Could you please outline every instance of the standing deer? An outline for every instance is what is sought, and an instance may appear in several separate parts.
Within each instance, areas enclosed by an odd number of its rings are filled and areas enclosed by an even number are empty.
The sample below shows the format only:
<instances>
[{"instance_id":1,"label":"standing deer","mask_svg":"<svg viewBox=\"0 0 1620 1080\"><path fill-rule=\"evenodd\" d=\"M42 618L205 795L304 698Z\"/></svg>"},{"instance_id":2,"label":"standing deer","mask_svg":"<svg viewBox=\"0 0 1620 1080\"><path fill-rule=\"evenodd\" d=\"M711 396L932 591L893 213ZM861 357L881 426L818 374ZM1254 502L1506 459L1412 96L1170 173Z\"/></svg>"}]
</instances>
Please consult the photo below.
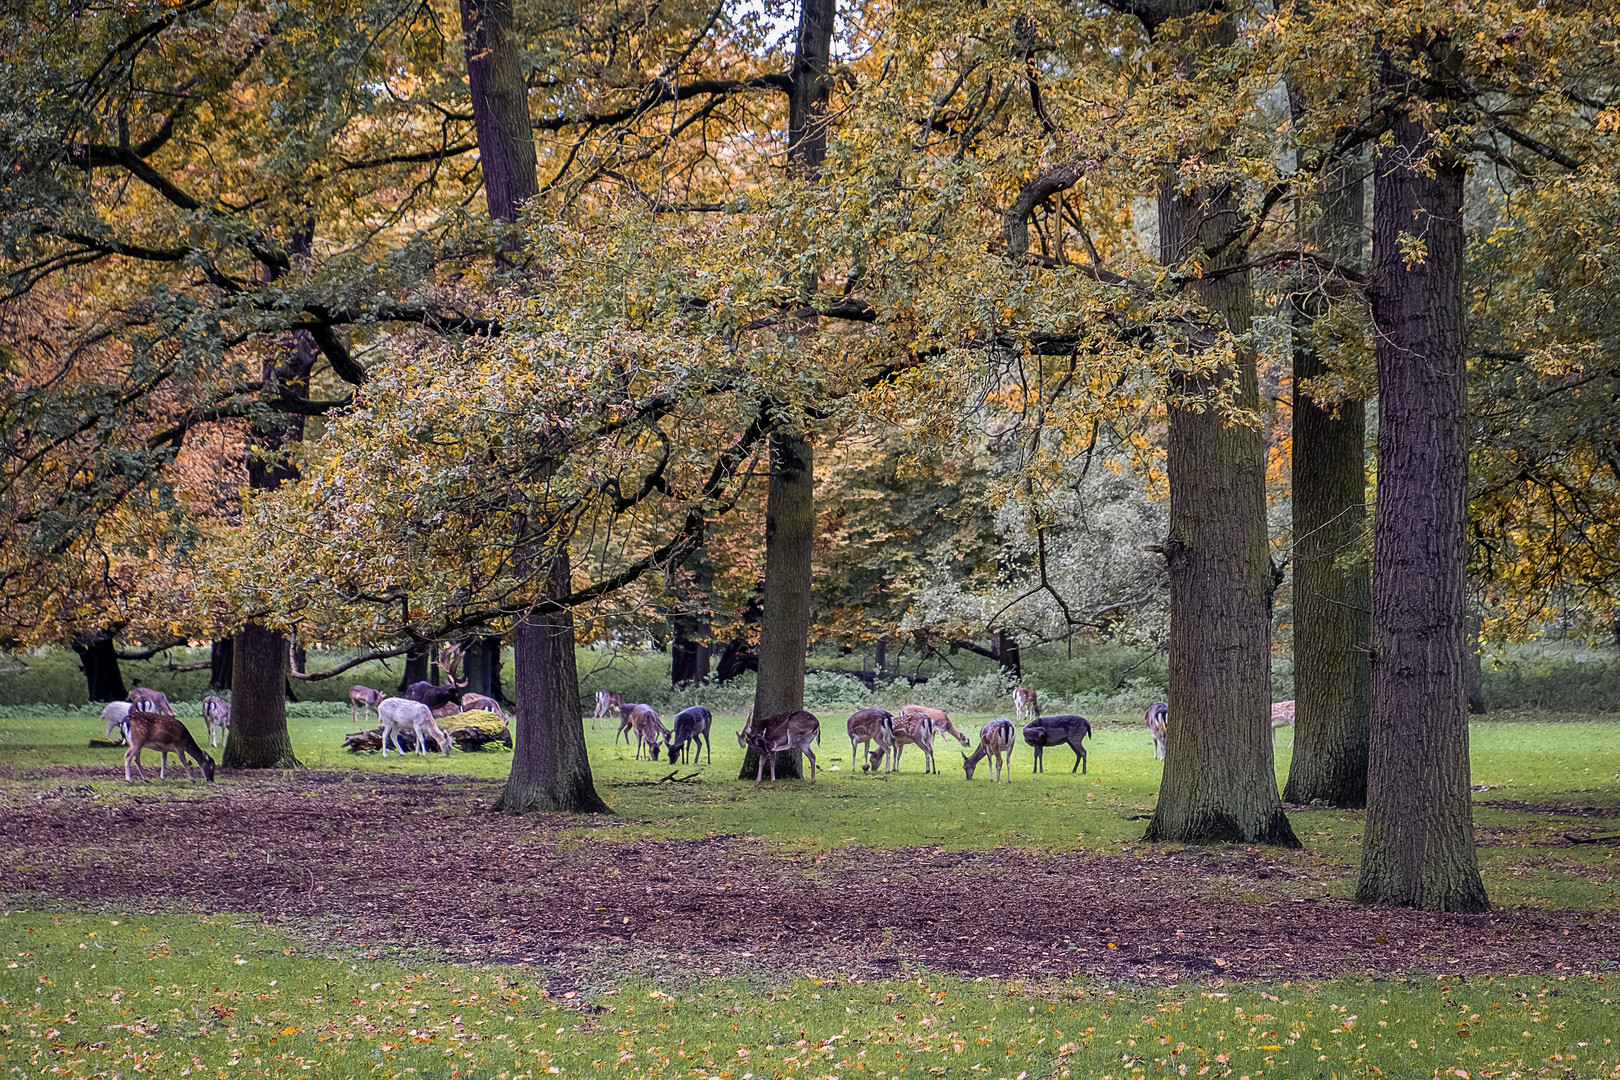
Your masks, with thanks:
<instances>
[{"instance_id":1,"label":"standing deer","mask_svg":"<svg viewBox=\"0 0 1620 1080\"><path fill-rule=\"evenodd\" d=\"M1271 721L1273 740L1275 745L1277 729L1286 726L1291 730L1290 748L1293 744L1293 731L1295 720L1295 700L1287 701L1273 704L1271 711Z\"/></svg>"},{"instance_id":2,"label":"standing deer","mask_svg":"<svg viewBox=\"0 0 1620 1080\"><path fill-rule=\"evenodd\" d=\"M213 782L215 778L215 762L196 742L184 724L171 714L132 709L127 715L123 724L125 737L129 745L124 758L126 782L132 784L131 765L145 782L139 759L144 748L151 748L161 753L160 779L166 779L167 753L175 752L189 779L193 778L187 756L194 758L201 767L207 781Z\"/></svg>"},{"instance_id":3,"label":"standing deer","mask_svg":"<svg viewBox=\"0 0 1620 1080\"><path fill-rule=\"evenodd\" d=\"M1167 703L1160 702L1150 706L1145 713L1145 724L1153 740L1155 760L1166 757L1166 739L1169 711Z\"/></svg>"},{"instance_id":4,"label":"standing deer","mask_svg":"<svg viewBox=\"0 0 1620 1080\"><path fill-rule=\"evenodd\" d=\"M110 739L116 730L122 737L124 733L124 722L132 707L131 703L124 701L122 702L110 702L104 709L101 715L106 724L106 736Z\"/></svg>"},{"instance_id":5,"label":"standing deer","mask_svg":"<svg viewBox=\"0 0 1620 1080\"><path fill-rule=\"evenodd\" d=\"M1019 724L1024 724L1027 718L1031 720L1039 719L1040 715L1036 692L1030 689L1019 687L1014 689L1013 696L1016 716Z\"/></svg>"},{"instance_id":6,"label":"standing deer","mask_svg":"<svg viewBox=\"0 0 1620 1080\"><path fill-rule=\"evenodd\" d=\"M459 702L463 689L467 684L467 679L462 675L463 651L460 646L442 646L438 652L438 664L448 681L440 685L424 681L410 684L404 694L404 698L426 705L429 710L437 709L450 702Z\"/></svg>"},{"instance_id":7,"label":"standing deer","mask_svg":"<svg viewBox=\"0 0 1620 1080\"><path fill-rule=\"evenodd\" d=\"M970 745L970 741L968 737L954 727L947 713L943 710L915 705L908 705L901 708L901 717L914 714L926 715L932 722L936 732L943 732L957 739L964 748Z\"/></svg>"},{"instance_id":8,"label":"standing deer","mask_svg":"<svg viewBox=\"0 0 1620 1080\"><path fill-rule=\"evenodd\" d=\"M356 684L350 687L348 695L351 705L351 724L357 723L357 710L363 712L369 710L374 714L382 698L378 691L360 684Z\"/></svg>"},{"instance_id":9,"label":"standing deer","mask_svg":"<svg viewBox=\"0 0 1620 1080\"><path fill-rule=\"evenodd\" d=\"M1023 728L1023 739L1034 748L1034 772L1044 772L1043 751L1045 747L1068 744L1076 755L1076 762L1071 771L1085 772L1087 754L1083 740L1092 734L1089 721L1077 714L1045 718L1032 722Z\"/></svg>"},{"instance_id":10,"label":"standing deer","mask_svg":"<svg viewBox=\"0 0 1620 1080\"><path fill-rule=\"evenodd\" d=\"M390 739L399 755L405 753L399 739L400 733L406 729L411 729L414 735L416 752L425 757L427 753L425 747L426 737L432 737L445 757L450 756L450 738L436 722L428 705L405 698L386 698L378 705L378 716L381 723L383 740L382 753L385 759Z\"/></svg>"},{"instance_id":11,"label":"standing deer","mask_svg":"<svg viewBox=\"0 0 1620 1080\"><path fill-rule=\"evenodd\" d=\"M772 783L776 781L776 754L790 749L808 757L811 767L810 781L814 782L817 769L816 755L810 748L811 743L819 740L819 719L803 709L770 716L745 726L744 732L739 733L739 740L757 752L759 759L759 770L755 782L762 782L767 758L770 762Z\"/></svg>"},{"instance_id":12,"label":"standing deer","mask_svg":"<svg viewBox=\"0 0 1620 1080\"><path fill-rule=\"evenodd\" d=\"M658 760L660 743L669 742L670 732L663 724L658 713L649 706L642 704L630 706L630 711L626 718L636 737L636 759L640 758L644 749L652 761Z\"/></svg>"},{"instance_id":13,"label":"standing deer","mask_svg":"<svg viewBox=\"0 0 1620 1080\"><path fill-rule=\"evenodd\" d=\"M978 763L988 757L991 762L994 781L999 782L1003 774L1003 755L1007 756L1006 779L1010 782L1011 757L1015 744L1016 734L1013 722L1003 717L983 725L979 731L980 742L972 755L962 754L966 780L971 781Z\"/></svg>"},{"instance_id":14,"label":"standing deer","mask_svg":"<svg viewBox=\"0 0 1620 1080\"><path fill-rule=\"evenodd\" d=\"M936 773L933 743L935 734L934 722L926 710L909 712L904 708L894 720L892 726L893 750L889 771L898 771L901 754L904 747L910 745L918 746L925 758L925 773ZM882 751L875 751L871 757L874 770L882 756Z\"/></svg>"},{"instance_id":15,"label":"standing deer","mask_svg":"<svg viewBox=\"0 0 1620 1080\"><path fill-rule=\"evenodd\" d=\"M597 728L596 720L611 716L622 708L625 702L621 693L604 690L598 690L595 694L595 709L592 715L593 721L592 728Z\"/></svg>"},{"instance_id":16,"label":"standing deer","mask_svg":"<svg viewBox=\"0 0 1620 1080\"><path fill-rule=\"evenodd\" d=\"M166 696L163 692L137 685L128 692L128 698L134 710L162 713L172 715L172 710Z\"/></svg>"},{"instance_id":17,"label":"standing deer","mask_svg":"<svg viewBox=\"0 0 1620 1080\"><path fill-rule=\"evenodd\" d=\"M210 745L216 747L220 745L219 739L223 736L228 742L228 732L231 722L231 706L218 696L210 695L203 699L203 713L210 739Z\"/></svg>"},{"instance_id":18,"label":"standing deer","mask_svg":"<svg viewBox=\"0 0 1620 1080\"><path fill-rule=\"evenodd\" d=\"M669 759L673 764L677 750L681 753L682 764L686 762L689 747L694 763L701 747L708 752L707 762L712 764L712 744L710 738L712 714L705 706L693 706L679 712L674 720L673 733L669 741Z\"/></svg>"},{"instance_id":19,"label":"standing deer","mask_svg":"<svg viewBox=\"0 0 1620 1080\"><path fill-rule=\"evenodd\" d=\"M862 771L869 771L893 748L893 715L881 708L869 708L858 711L850 716L847 725L847 732L852 744L852 763L856 760L859 746L866 746L868 760L861 765Z\"/></svg>"}]
</instances>

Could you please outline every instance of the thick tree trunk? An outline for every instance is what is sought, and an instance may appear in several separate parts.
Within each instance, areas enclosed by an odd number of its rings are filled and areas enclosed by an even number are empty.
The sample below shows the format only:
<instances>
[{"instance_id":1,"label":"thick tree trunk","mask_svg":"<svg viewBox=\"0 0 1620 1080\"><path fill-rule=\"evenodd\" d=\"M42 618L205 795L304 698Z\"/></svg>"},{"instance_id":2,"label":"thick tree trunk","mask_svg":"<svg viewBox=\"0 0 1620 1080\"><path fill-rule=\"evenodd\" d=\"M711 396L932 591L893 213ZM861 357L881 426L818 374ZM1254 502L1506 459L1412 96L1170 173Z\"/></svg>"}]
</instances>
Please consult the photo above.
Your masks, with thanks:
<instances>
[{"instance_id":1,"label":"thick tree trunk","mask_svg":"<svg viewBox=\"0 0 1620 1080\"><path fill-rule=\"evenodd\" d=\"M514 12L511 0L461 0L460 9L471 100L479 147L479 162L491 217L515 223L523 205L538 194L536 155L520 53L514 35Z\"/></svg>"},{"instance_id":2,"label":"thick tree trunk","mask_svg":"<svg viewBox=\"0 0 1620 1080\"><path fill-rule=\"evenodd\" d=\"M407 653L401 678L395 692L402 695L410 685L417 682L431 681L429 677L432 660L429 649L425 647Z\"/></svg>"},{"instance_id":3,"label":"thick tree trunk","mask_svg":"<svg viewBox=\"0 0 1620 1080\"><path fill-rule=\"evenodd\" d=\"M228 768L299 768L288 733L284 689L287 681L288 659L287 638L281 633L250 622L235 635L233 647L233 696L231 724L221 758L222 765Z\"/></svg>"},{"instance_id":4,"label":"thick tree trunk","mask_svg":"<svg viewBox=\"0 0 1620 1080\"><path fill-rule=\"evenodd\" d=\"M1435 145L1419 122L1400 113L1375 169L1374 282L1372 297L1379 389L1378 486L1374 526L1373 699L1367 811L1357 898L1363 901L1469 913L1489 909L1473 842L1463 656L1466 535L1465 365L1462 350L1461 256L1464 161ZM1380 74L1382 97L1398 99L1413 89L1388 60ZM1425 249L1415 257L1409 238L1421 237Z\"/></svg>"},{"instance_id":5,"label":"thick tree trunk","mask_svg":"<svg viewBox=\"0 0 1620 1080\"><path fill-rule=\"evenodd\" d=\"M482 694L500 700L500 688L501 638L497 635L477 635L466 639L461 643L463 650L463 677L466 682L465 692Z\"/></svg>"},{"instance_id":6,"label":"thick tree trunk","mask_svg":"<svg viewBox=\"0 0 1620 1080\"><path fill-rule=\"evenodd\" d=\"M531 613L521 618L514 629L516 715L513 723L515 744L510 775L495 809L509 813L555 812L574 813L611 813L595 790L586 746L574 649L574 619L571 610L555 613ZM549 560L546 588L550 598L566 597L570 588L569 559L565 549Z\"/></svg>"},{"instance_id":7,"label":"thick tree trunk","mask_svg":"<svg viewBox=\"0 0 1620 1080\"><path fill-rule=\"evenodd\" d=\"M883 680L890 678L888 663L888 638L885 636L878 639L875 644L874 667L876 679Z\"/></svg>"},{"instance_id":8,"label":"thick tree trunk","mask_svg":"<svg viewBox=\"0 0 1620 1080\"><path fill-rule=\"evenodd\" d=\"M1293 369L1293 581L1296 736L1284 797L1288 802L1350 807L1365 806L1371 696L1371 584L1369 564L1355 557L1366 529L1365 404L1345 399L1333 410L1320 404L1301 388L1307 380L1329 373L1325 358L1307 343L1309 323L1326 316L1331 298L1319 290L1296 297ZM1360 263L1364 189L1360 162L1352 161L1330 174L1314 238L1323 252L1348 267Z\"/></svg>"},{"instance_id":9,"label":"thick tree trunk","mask_svg":"<svg viewBox=\"0 0 1620 1080\"><path fill-rule=\"evenodd\" d=\"M1015 684L1021 682L1022 677L1020 652L1015 637L1004 632L998 632L993 635L994 654L1002 675Z\"/></svg>"},{"instance_id":10,"label":"thick tree trunk","mask_svg":"<svg viewBox=\"0 0 1620 1080\"><path fill-rule=\"evenodd\" d=\"M770 436L771 469L767 494L766 539L766 600L761 621L758 676L754 708L755 716L761 718L803 708L806 647L810 622L811 570L815 526L812 448L803 439L778 433ZM799 755L786 750L777 755L777 778L801 777ZM738 778L754 780L759 766L758 755L749 750Z\"/></svg>"},{"instance_id":11,"label":"thick tree trunk","mask_svg":"<svg viewBox=\"0 0 1620 1080\"><path fill-rule=\"evenodd\" d=\"M230 638L212 640L210 655L210 689L217 691L231 691L232 685L234 660L233 651L234 639Z\"/></svg>"},{"instance_id":12,"label":"thick tree trunk","mask_svg":"<svg viewBox=\"0 0 1620 1080\"><path fill-rule=\"evenodd\" d=\"M1173 375L1168 444L1170 528L1164 551L1171 580L1170 716L1168 751L1155 814L1145 836L1149 841L1250 842L1299 846L1281 804L1276 783L1270 721L1270 595L1273 584L1265 517L1265 446L1259 429L1225 419L1215 404L1225 394L1243 409L1258 410L1258 384L1253 346L1242 345L1232 365L1207 374L1184 372ZM1181 266L1195 251L1217 250L1239 226L1232 188L1220 184L1181 194L1172 181L1161 190L1159 201L1161 259L1166 266ZM1253 288L1247 273L1201 278L1193 290L1221 327L1241 336L1251 331ZM1233 32L1227 21L1210 31L1206 47L1212 53L1230 44ZM1210 270L1235 257L1228 252L1205 266ZM1205 153L1206 165L1220 156L1214 148Z\"/></svg>"},{"instance_id":13,"label":"thick tree trunk","mask_svg":"<svg viewBox=\"0 0 1620 1080\"><path fill-rule=\"evenodd\" d=\"M88 697L91 702L106 702L124 700L128 694L116 654L113 636L105 631L97 631L93 634L82 635L71 645L79 658L87 684Z\"/></svg>"}]
</instances>

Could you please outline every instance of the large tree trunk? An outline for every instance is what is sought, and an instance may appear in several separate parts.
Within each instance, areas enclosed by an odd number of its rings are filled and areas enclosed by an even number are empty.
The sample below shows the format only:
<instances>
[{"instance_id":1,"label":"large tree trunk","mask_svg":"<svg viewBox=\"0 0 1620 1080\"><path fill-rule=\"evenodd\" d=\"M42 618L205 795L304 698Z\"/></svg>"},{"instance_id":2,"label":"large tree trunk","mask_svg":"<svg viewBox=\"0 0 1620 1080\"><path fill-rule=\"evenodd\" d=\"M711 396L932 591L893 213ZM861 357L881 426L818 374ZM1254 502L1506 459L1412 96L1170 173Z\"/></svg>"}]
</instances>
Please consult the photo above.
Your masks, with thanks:
<instances>
[{"instance_id":1,"label":"large tree trunk","mask_svg":"<svg viewBox=\"0 0 1620 1080\"><path fill-rule=\"evenodd\" d=\"M536 156L521 58L514 32L514 14L512 0L461 0L460 8L471 101L479 146L479 160L490 215L505 222L515 222L524 203L538 195Z\"/></svg>"},{"instance_id":2,"label":"large tree trunk","mask_svg":"<svg viewBox=\"0 0 1620 1080\"><path fill-rule=\"evenodd\" d=\"M765 574L766 600L761 621L758 675L754 707L755 717L762 718L803 708L805 659L810 617L812 551L815 528L813 458L810 446L801 438L778 433L770 436L770 475L767 494ZM777 778L802 776L798 754L785 750L777 755ZM753 780L758 773L758 755L749 750L738 778Z\"/></svg>"},{"instance_id":3,"label":"large tree trunk","mask_svg":"<svg viewBox=\"0 0 1620 1080\"><path fill-rule=\"evenodd\" d=\"M212 640L210 655L210 688L216 691L230 691L232 687L234 660L233 659L233 637Z\"/></svg>"},{"instance_id":4,"label":"large tree trunk","mask_svg":"<svg viewBox=\"0 0 1620 1080\"><path fill-rule=\"evenodd\" d=\"M395 692L402 695L412 683L430 681L431 651L427 646L406 653L401 679Z\"/></svg>"},{"instance_id":5,"label":"large tree trunk","mask_svg":"<svg viewBox=\"0 0 1620 1080\"><path fill-rule=\"evenodd\" d=\"M128 690L122 676L112 635L104 630L99 630L91 634L80 635L71 645L79 658L87 684L88 697L91 702L108 702L127 699Z\"/></svg>"},{"instance_id":6,"label":"large tree trunk","mask_svg":"<svg viewBox=\"0 0 1620 1080\"><path fill-rule=\"evenodd\" d=\"M1333 410L1320 404L1301 388L1307 380L1327 374L1331 367L1308 342L1309 323L1325 316L1333 298L1318 289L1296 297L1293 367L1293 580L1296 737L1284 798L1289 802L1351 807L1365 806L1371 696L1371 579L1367 561L1355 557L1366 527L1365 406L1361 401L1344 400ZM1360 161L1351 161L1330 172L1314 237L1320 250L1345 266L1360 263L1364 189Z\"/></svg>"},{"instance_id":7,"label":"large tree trunk","mask_svg":"<svg viewBox=\"0 0 1620 1080\"><path fill-rule=\"evenodd\" d=\"M1421 124L1403 112L1396 117L1389 144L1381 148L1375 178L1373 311L1379 388L1378 485L1374 528L1373 699L1367 811L1357 898L1364 901L1470 913L1489 909L1473 843L1463 649L1466 536L1465 366L1462 350L1461 254L1464 159L1435 145ZM1381 96L1396 100L1414 88L1387 58L1379 79ZM1420 258L1409 249L1413 235L1425 242Z\"/></svg>"},{"instance_id":8,"label":"large tree trunk","mask_svg":"<svg viewBox=\"0 0 1620 1080\"><path fill-rule=\"evenodd\" d=\"M510 776L495 808L508 813L555 812L578 813L611 813L595 790L586 747L574 650L574 620L572 610L524 615L514 628L516 716L514 722L515 745ZM547 562L546 593L552 599L567 596L570 586L570 562L565 548Z\"/></svg>"},{"instance_id":9,"label":"large tree trunk","mask_svg":"<svg viewBox=\"0 0 1620 1080\"><path fill-rule=\"evenodd\" d=\"M1167 755L1156 810L1146 834L1147 841L1248 842L1300 846L1282 809L1275 778L1270 721L1270 597L1273 584L1265 517L1265 448L1260 430L1225 419L1219 407L1195 408L1200 399L1213 405L1225 394L1243 409L1258 410L1258 384L1253 346L1241 345L1232 365L1207 374L1180 372L1172 376L1172 401L1168 441L1170 528L1164 551L1171 580L1170 723ZM1160 190L1159 203L1161 258L1166 266L1181 266L1195 251L1219 250L1238 226L1234 191L1223 183L1180 194L1173 180ZM1201 277L1193 291L1223 327L1240 336L1251 331L1253 288L1247 273ZM1233 33L1229 20L1206 32L1205 54L1229 46ZM1229 251L1204 265L1207 271L1237 257ZM1206 164L1219 158L1213 147L1204 154Z\"/></svg>"},{"instance_id":10,"label":"large tree trunk","mask_svg":"<svg viewBox=\"0 0 1620 1080\"><path fill-rule=\"evenodd\" d=\"M231 723L220 763L227 768L299 768L288 732L284 691L287 680L288 660L288 639L281 633L250 622L234 637L232 682L233 696Z\"/></svg>"}]
</instances>

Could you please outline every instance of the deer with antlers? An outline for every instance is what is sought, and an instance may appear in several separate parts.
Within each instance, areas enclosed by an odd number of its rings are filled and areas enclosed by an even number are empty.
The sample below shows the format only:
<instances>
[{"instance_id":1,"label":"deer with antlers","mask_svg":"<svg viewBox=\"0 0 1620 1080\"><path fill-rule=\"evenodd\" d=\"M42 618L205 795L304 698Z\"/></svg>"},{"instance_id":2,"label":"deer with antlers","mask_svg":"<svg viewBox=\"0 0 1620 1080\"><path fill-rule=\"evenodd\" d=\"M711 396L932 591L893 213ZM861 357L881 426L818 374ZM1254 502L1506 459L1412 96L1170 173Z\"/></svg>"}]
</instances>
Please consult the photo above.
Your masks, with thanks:
<instances>
[{"instance_id":1,"label":"deer with antlers","mask_svg":"<svg viewBox=\"0 0 1620 1080\"><path fill-rule=\"evenodd\" d=\"M174 752L187 773L187 779L192 779L188 755L200 765L207 781L213 782L215 778L215 762L197 743L183 723L170 714L132 708L123 721L124 734L129 745L124 762L127 783L133 783L131 768L145 780L139 757L146 747L159 751L161 756L160 779L166 779L167 753Z\"/></svg>"},{"instance_id":2,"label":"deer with antlers","mask_svg":"<svg viewBox=\"0 0 1620 1080\"><path fill-rule=\"evenodd\" d=\"M448 645L439 647L437 661L442 673L448 681L440 684L423 681L410 684L405 690L404 698L427 706L430 711L440 708L450 702L460 702L467 680L463 675L464 651L461 646Z\"/></svg>"}]
</instances>

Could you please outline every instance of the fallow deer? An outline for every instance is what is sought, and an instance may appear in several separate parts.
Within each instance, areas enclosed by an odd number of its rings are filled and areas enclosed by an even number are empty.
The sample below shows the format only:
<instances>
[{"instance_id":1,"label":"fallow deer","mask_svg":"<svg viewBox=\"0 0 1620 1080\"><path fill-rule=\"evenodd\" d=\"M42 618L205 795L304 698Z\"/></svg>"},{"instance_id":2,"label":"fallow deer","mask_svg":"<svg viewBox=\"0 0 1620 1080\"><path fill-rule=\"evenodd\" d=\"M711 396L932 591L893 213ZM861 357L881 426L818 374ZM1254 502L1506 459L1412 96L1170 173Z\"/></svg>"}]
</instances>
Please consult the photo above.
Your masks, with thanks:
<instances>
[{"instance_id":1,"label":"fallow deer","mask_svg":"<svg viewBox=\"0 0 1620 1080\"><path fill-rule=\"evenodd\" d=\"M1087 754L1083 740L1092 734L1089 721L1078 715L1065 715L1045 718L1033 722L1023 727L1023 739L1034 748L1034 772L1044 772L1043 751L1045 747L1067 744L1076 752L1076 762L1071 771L1086 772Z\"/></svg>"},{"instance_id":2,"label":"fallow deer","mask_svg":"<svg viewBox=\"0 0 1620 1080\"><path fill-rule=\"evenodd\" d=\"M680 751L682 764L686 762L689 749L694 764L700 748L707 751L707 763L712 763L712 744L710 738L712 714L705 706L693 706L679 712L673 722L673 733L669 741L668 759L674 763L676 752Z\"/></svg>"},{"instance_id":3,"label":"fallow deer","mask_svg":"<svg viewBox=\"0 0 1620 1080\"><path fill-rule=\"evenodd\" d=\"M900 715L905 716L909 714L924 714L932 721L936 732L943 732L957 739L964 748L970 745L970 741L968 737L954 727L947 713L943 710L916 705L906 705L901 710Z\"/></svg>"},{"instance_id":4,"label":"fallow deer","mask_svg":"<svg viewBox=\"0 0 1620 1080\"><path fill-rule=\"evenodd\" d=\"M462 665L464 661L464 652L460 646L444 646L439 649L437 661L447 682L439 684L423 681L410 684L405 691L404 698L426 705L430 711L453 701L459 702L468 680L462 675Z\"/></svg>"},{"instance_id":5,"label":"fallow deer","mask_svg":"<svg viewBox=\"0 0 1620 1080\"><path fill-rule=\"evenodd\" d=\"M606 717L610 717L622 708L625 703L622 693L604 690L598 690L595 694L595 709L592 715L594 729L598 726L595 721Z\"/></svg>"},{"instance_id":6,"label":"fallow deer","mask_svg":"<svg viewBox=\"0 0 1620 1080\"><path fill-rule=\"evenodd\" d=\"M925 756L925 773L936 772L933 743L935 734L934 722L926 711L907 711L903 708L900 715L894 718L892 728L893 750L890 771L898 771L903 748L908 745L916 745ZM873 754L873 769L881 757L881 751Z\"/></svg>"},{"instance_id":7,"label":"fallow deer","mask_svg":"<svg viewBox=\"0 0 1620 1080\"><path fill-rule=\"evenodd\" d=\"M383 740L382 753L386 759L390 739L400 755L405 753L399 739L400 733L408 728L414 732L415 752L426 757L425 738L432 737L445 757L450 756L450 740L448 735L436 722L428 706L418 701L397 697L384 699L378 706L378 717L381 723Z\"/></svg>"},{"instance_id":8,"label":"fallow deer","mask_svg":"<svg viewBox=\"0 0 1620 1080\"><path fill-rule=\"evenodd\" d=\"M357 712L364 712L368 710L374 714L383 696L379 692L367 686L356 684L350 687L348 695L351 705L351 724L357 723Z\"/></svg>"},{"instance_id":9,"label":"fallow deer","mask_svg":"<svg viewBox=\"0 0 1620 1080\"><path fill-rule=\"evenodd\" d=\"M1013 692L1014 705L1018 724L1023 725L1028 720L1039 719L1040 715L1036 691L1022 687L1017 687Z\"/></svg>"},{"instance_id":10,"label":"fallow deer","mask_svg":"<svg viewBox=\"0 0 1620 1080\"><path fill-rule=\"evenodd\" d=\"M1016 739L1016 732L1012 722L1003 716L982 726L979 733L980 742L972 755L962 754L966 780L972 780L978 763L988 757L991 763L994 781L1001 781L1003 773L1003 755L1006 756L1006 779L1010 782L1011 758Z\"/></svg>"},{"instance_id":11,"label":"fallow deer","mask_svg":"<svg viewBox=\"0 0 1620 1080\"><path fill-rule=\"evenodd\" d=\"M187 773L187 779L192 779L188 755L198 762L207 781L213 782L215 778L215 762L196 742L184 724L171 714L132 709L123 722L125 737L129 744L124 759L126 782L133 783L130 767L146 781L140 763L141 752L148 747L161 753L160 779L166 779L167 753L174 752Z\"/></svg>"},{"instance_id":12,"label":"fallow deer","mask_svg":"<svg viewBox=\"0 0 1620 1080\"><path fill-rule=\"evenodd\" d=\"M136 685L127 695L133 709L141 711L162 713L172 715L170 704L165 694L160 691Z\"/></svg>"},{"instance_id":13,"label":"fallow deer","mask_svg":"<svg viewBox=\"0 0 1620 1080\"><path fill-rule=\"evenodd\" d=\"M116 731L122 738L125 719L133 707L129 701L110 702L105 707L101 715L107 726L106 731L106 737L110 739Z\"/></svg>"},{"instance_id":14,"label":"fallow deer","mask_svg":"<svg viewBox=\"0 0 1620 1080\"><path fill-rule=\"evenodd\" d=\"M856 760L861 746L867 747L867 761L861 764L862 772L872 770L893 747L893 716L886 710L879 708L869 708L858 711L850 716L847 725L847 732L852 744L851 764Z\"/></svg>"},{"instance_id":15,"label":"fallow deer","mask_svg":"<svg viewBox=\"0 0 1620 1080\"><path fill-rule=\"evenodd\" d=\"M772 782L776 781L776 754L790 749L809 758L811 769L810 781L814 782L817 769L816 757L809 744L819 739L819 719L805 710L796 710L767 717L760 721L749 724L738 738L759 754L759 770L755 782L762 782L767 758L770 764Z\"/></svg>"},{"instance_id":16,"label":"fallow deer","mask_svg":"<svg viewBox=\"0 0 1620 1080\"><path fill-rule=\"evenodd\" d=\"M464 693L461 700L462 711L468 711L481 710L490 712L503 720L507 718L500 704L493 698L482 694L474 693Z\"/></svg>"},{"instance_id":17,"label":"fallow deer","mask_svg":"<svg viewBox=\"0 0 1620 1080\"><path fill-rule=\"evenodd\" d=\"M669 742L670 732L663 724L658 713L649 706L642 704L631 706L627 719L636 736L636 758L639 759L644 751L648 754L649 760L658 761L660 744Z\"/></svg>"},{"instance_id":18,"label":"fallow deer","mask_svg":"<svg viewBox=\"0 0 1620 1080\"><path fill-rule=\"evenodd\" d=\"M216 747L220 745L219 739L223 736L228 742L228 733L231 723L231 706L217 695L209 695L204 698L202 703L204 718L210 738L210 745Z\"/></svg>"},{"instance_id":19,"label":"fallow deer","mask_svg":"<svg viewBox=\"0 0 1620 1080\"><path fill-rule=\"evenodd\" d=\"M1145 724L1153 740L1155 760L1164 759L1166 755L1166 740L1169 711L1167 703L1160 702L1150 706L1145 713Z\"/></svg>"},{"instance_id":20,"label":"fallow deer","mask_svg":"<svg viewBox=\"0 0 1620 1080\"><path fill-rule=\"evenodd\" d=\"M1275 744L1277 729L1287 726L1291 730L1290 748L1293 744L1293 731L1295 720L1295 700L1289 700L1284 702L1274 703L1271 710L1271 720L1273 743Z\"/></svg>"}]
</instances>

